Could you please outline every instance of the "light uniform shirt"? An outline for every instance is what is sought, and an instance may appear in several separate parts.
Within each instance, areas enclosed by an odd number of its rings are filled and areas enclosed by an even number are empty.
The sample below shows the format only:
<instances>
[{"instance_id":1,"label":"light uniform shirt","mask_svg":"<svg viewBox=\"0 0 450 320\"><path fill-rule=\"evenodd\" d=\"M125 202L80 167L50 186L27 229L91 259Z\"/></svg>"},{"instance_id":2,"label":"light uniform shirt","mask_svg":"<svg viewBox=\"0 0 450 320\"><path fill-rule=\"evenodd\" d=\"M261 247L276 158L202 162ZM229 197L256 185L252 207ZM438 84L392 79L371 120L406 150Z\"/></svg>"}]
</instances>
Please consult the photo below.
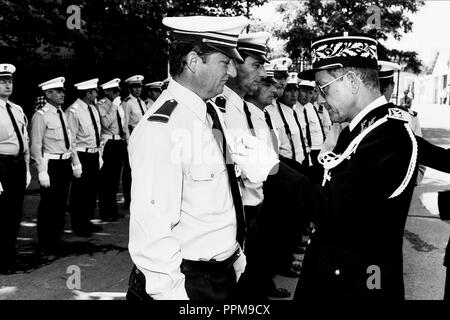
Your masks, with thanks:
<instances>
[{"instance_id":1,"label":"light uniform shirt","mask_svg":"<svg viewBox=\"0 0 450 320\"><path fill-rule=\"evenodd\" d=\"M248 107L251 114L251 119L255 129L255 133L258 138L266 143L266 145L274 149L278 155L279 138L276 130L274 130L276 140L274 146L274 142L272 139L271 131L267 123L265 118L266 112L262 110L252 103L251 102L247 102Z\"/></svg>"},{"instance_id":2,"label":"light uniform shirt","mask_svg":"<svg viewBox=\"0 0 450 320\"><path fill-rule=\"evenodd\" d=\"M171 79L168 87L156 101L153 108L137 126L131 136L128 148L133 182L131 192L129 252L133 261L146 278L146 292L156 299L186 299L185 278L180 269L181 259L198 260L208 260L213 259L221 261L231 256L239 246L236 240L236 216L225 164L222 152L213 135L212 122L207 114L205 102L193 92ZM146 120L166 102L173 99L178 103L167 123ZM216 110L220 118L222 112Z\"/></svg>"},{"instance_id":3,"label":"light uniform shirt","mask_svg":"<svg viewBox=\"0 0 450 320\"><path fill-rule=\"evenodd\" d=\"M100 117L97 110L94 106L88 106L85 102L78 98L66 111L67 121L68 119L68 125L72 134L72 143L75 148L96 148L97 146L95 131L94 125L89 112L88 108L91 108L94 115L98 130L100 135L101 126L100 121Z\"/></svg>"},{"instance_id":4,"label":"light uniform shirt","mask_svg":"<svg viewBox=\"0 0 450 320\"><path fill-rule=\"evenodd\" d=\"M122 107L125 113L125 123L127 124L127 128L130 127L134 129L143 116L142 111L139 105L138 100L139 99L144 113L147 111L147 107L146 103L142 99L138 98L137 98L130 94L128 97L126 97L122 103Z\"/></svg>"},{"instance_id":5,"label":"light uniform shirt","mask_svg":"<svg viewBox=\"0 0 450 320\"><path fill-rule=\"evenodd\" d=\"M297 113L300 122L303 130L305 139L307 141L306 119L304 115L304 109L306 109L309 124L309 128L311 136L311 146L310 146L312 150L320 150L324 142L322 131L319 120L318 116L314 110L314 106L310 103L303 105L297 102L295 108L294 108Z\"/></svg>"},{"instance_id":6,"label":"light uniform shirt","mask_svg":"<svg viewBox=\"0 0 450 320\"><path fill-rule=\"evenodd\" d=\"M145 101L147 108L147 110L151 108L150 107L154 104L155 101L150 98L147 98Z\"/></svg>"},{"instance_id":7,"label":"light uniform shirt","mask_svg":"<svg viewBox=\"0 0 450 320\"><path fill-rule=\"evenodd\" d=\"M245 134L251 134L250 130L244 110L244 102L242 98L227 86L224 86L224 90L222 95L226 100L226 112L223 113L226 127L235 143ZM262 190L263 184L262 182L256 183L252 183L244 176L242 176L242 180L238 182L243 196L243 204L247 206L255 206L261 204L263 200L263 194Z\"/></svg>"},{"instance_id":8,"label":"light uniform shirt","mask_svg":"<svg viewBox=\"0 0 450 320\"><path fill-rule=\"evenodd\" d=\"M285 130L284 123L278 109L277 104L266 107L266 109L270 115L272 120L273 126L277 129L280 140L280 150L279 154L289 159L293 159L291 143L287 134ZM291 133L295 151L295 160L301 164L305 159L305 155L303 151L302 143L301 139L300 130L298 126L294 117L294 110L286 105L280 102L281 108ZM302 125L301 119L302 118L298 117L301 127ZM306 144L306 137L304 133L305 142ZM308 153L307 143L306 145L305 144Z\"/></svg>"},{"instance_id":9,"label":"light uniform shirt","mask_svg":"<svg viewBox=\"0 0 450 320\"><path fill-rule=\"evenodd\" d=\"M121 106L120 97L117 97L112 101L105 97L98 102L96 106L100 115L101 129L101 133L102 139L106 140L107 138L112 136L112 135L116 136L120 135L119 122L118 124L119 119L117 117L117 111L119 111L120 118L123 130L125 135L124 116L124 112Z\"/></svg>"},{"instance_id":10,"label":"light uniform shirt","mask_svg":"<svg viewBox=\"0 0 450 320\"><path fill-rule=\"evenodd\" d=\"M7 110L6 103L4 100L0 99L0 155L17 155L19 152L19 141L12 122ZM18 105L8 100L8 104L11 105L11 110L16 122L20 132L24 147L25 160L28 167L29 161L29 140L27 130L27 119L21 107Z\"/></svg>"},{"instance_id":11,"label":"light uniform shirt","mask_svg":"<svg viewBox=\"0 0 450 320\"><path fill-rule=\"evenodd\" d=\"M328 112L325 107L322 106L322 107L316 102L314 102L313 106L314 106L318 113L324 129L325 135L325 137L327 137L331 129L332 123Z\"/></svg>"},{"instance_id":12,"label":"light uniform shirt","mask_svg":"<svg viewBox=\"0 0 450 320\"><path fill-rule=\"evenodd\" d=\"M31 121L31 155L37 164L39 172L46 172L46 161L44 158L44 154L57 154L59 155L72 152L71 146L67 149L64 137L64 133L57 107L54 106L47 102L45 106L37 110L34 114ZM71 134L67 120L66 115L63 111L62 113L69 141L69 146L71 143Z\"/></svg>"}]
</instances>

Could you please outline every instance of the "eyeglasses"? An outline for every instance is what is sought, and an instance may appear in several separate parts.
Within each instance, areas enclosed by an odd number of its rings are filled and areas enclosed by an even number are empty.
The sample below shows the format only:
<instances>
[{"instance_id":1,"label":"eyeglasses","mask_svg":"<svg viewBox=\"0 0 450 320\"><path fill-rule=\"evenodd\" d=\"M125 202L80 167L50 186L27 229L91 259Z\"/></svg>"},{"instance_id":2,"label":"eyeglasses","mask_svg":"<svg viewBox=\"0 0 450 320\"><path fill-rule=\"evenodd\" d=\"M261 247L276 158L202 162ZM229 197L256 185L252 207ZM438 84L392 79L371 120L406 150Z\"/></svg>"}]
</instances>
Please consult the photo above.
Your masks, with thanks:
<instances>
[{"instance_id":1,"label":"eyeglasses","mask_svg":"<svg viewBox=\"0 0 450 320\"><path fill-rule=\"evenodd\" d=\"M351 73L360 81L363 81L358 77L357 77L355 73L352 71L348 71L348 72L340 76L325 84L320 86L321 85L316 85L317 90L320 94L321 96L325 98L326 96L326 94L324 90L323 89L328 86L344 77L348 74Z\"/></svg>"}]
</instances>

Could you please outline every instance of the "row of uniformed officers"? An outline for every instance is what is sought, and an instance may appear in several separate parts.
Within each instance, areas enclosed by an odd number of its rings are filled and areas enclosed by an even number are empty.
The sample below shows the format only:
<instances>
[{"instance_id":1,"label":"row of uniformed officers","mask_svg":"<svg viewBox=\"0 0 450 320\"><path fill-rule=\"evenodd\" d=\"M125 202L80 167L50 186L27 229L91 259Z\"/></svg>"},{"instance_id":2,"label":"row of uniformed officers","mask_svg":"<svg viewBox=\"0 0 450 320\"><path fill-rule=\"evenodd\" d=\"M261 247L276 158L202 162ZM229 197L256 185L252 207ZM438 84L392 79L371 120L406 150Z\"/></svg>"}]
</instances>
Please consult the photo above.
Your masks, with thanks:
<instances>
[{"instance_id":1,"label":"row of uniformed officers","mask_svg":"<svg viewBox=\"0 0 450 320\"><path fill-rule=\"evenodd\" d=\"M40 251L44 253L57 253L64 249L61 237L64 229L66 205L69 199L72 231L78 236L89 237L94 231L98 231L102 228L90 222L96 209L97 195L99 200L99 216L104 221L115 221L120 217L116 201L122 170L125 207L129 206L130 198L131 177L126 148L130 133L160 93L163 82L146 83L147 101L141 99L143 75L133 76L125 80L131 94L121 102L120 96L120 79L116 78L101 85L105 97L98 101L98 79L93 79L75 84L78 94L78 99L64 111L63 107L65 98L64 87L65 77L59 77L40 84L46 103L36 110L31 120L31 129L27 130L28 121L21 107L8 100L13 91L13 75L16 69L14 65L3 63L0 67L0 206L2 214L2 221L0 228L0 253L2 257L0 264L0 272L8 274L15 271L15 245L20 223L25 190L31 181L30 166L30 158L35 161L39 179L41 199L39 204L37 216L37 232Z\"/></svg>"}]
</instances>

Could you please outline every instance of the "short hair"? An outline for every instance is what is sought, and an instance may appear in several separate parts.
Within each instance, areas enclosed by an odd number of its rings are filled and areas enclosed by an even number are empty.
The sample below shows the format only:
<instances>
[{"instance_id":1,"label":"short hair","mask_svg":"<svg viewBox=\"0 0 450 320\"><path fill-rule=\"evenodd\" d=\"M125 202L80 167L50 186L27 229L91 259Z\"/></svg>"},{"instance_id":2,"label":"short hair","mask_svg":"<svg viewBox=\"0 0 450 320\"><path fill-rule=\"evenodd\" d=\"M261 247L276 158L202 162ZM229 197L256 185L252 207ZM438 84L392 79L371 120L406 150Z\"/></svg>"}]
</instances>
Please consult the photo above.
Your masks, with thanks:
<instances>
[{"instance_id":1,"label":"short hair","mask_svg":"<svg viewBox=\"0 0 450 320\"><path fill-rule=\"evenodd\" d=\"M331 74L336 77L342 76L343 75L350 71L355 73L356 76L361 79L362 82L365 87L371 90L379 90L380 86L378 75L378 71L374 69L366 68L345 67L343 68L334 69L327 71Z\"/></svg>"},{"instance_id":2,"label":"short hair","mask_svg":"<svg viewBox=\"0 0 450 320\"><path fill-rule=\"evenodd\" d=\"M78 97L78 98L82 99L86 97L87 95L87 93L89 93L93 91L98 91L95 89L88 89L86 90L79 90L77 95Z\"/></svg>"},{"instance_id":3,"label":"short hair","mask_svg":"<svg viewBox=\"0 0 450 320\"><path fill-rule=\"evenodd\" d=\"M192 51L196 52L202 59L205 64L207 56L218 51L200 42L187 42L175 41L172 45L170 52L170 56L169 60L170 66L170 73L172 77L178 75L182 73L187 63L186 58L187 54Z\"/></svg>"},{"instance_id":4,"label":"short hair","mask_svg":"<svg viewBox=\"0 0 450 320\"><path fill-rule=\"evenodd\" d=\"M387 78L379 79L380 87L380 92L382 93L386 90L389 85L394 85L394 78L392 77Z\"/></svg>"}]
</instances>

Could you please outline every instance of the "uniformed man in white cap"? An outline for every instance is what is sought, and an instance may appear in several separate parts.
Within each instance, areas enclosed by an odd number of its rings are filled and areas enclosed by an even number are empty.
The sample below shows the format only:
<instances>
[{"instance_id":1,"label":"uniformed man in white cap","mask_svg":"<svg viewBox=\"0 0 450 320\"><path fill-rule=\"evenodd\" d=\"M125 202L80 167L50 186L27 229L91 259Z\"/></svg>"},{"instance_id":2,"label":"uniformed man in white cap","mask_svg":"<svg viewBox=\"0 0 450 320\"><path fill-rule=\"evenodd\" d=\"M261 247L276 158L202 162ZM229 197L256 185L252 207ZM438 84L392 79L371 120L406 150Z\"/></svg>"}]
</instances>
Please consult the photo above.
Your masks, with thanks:
<instances>
[{"instance_id":1,"label":"uniformed man in white cap","mask_svg":"<svg viewBox=\"0 0 450 320\"><path fill-rule=\"evenodd\" d=\"M268 111L274 127L278 132L280 139L280 155L285 158L294 160L304 167L305 171L310 165L310 160L309 155L310 149L306 138L304 129L298 113L294 112L294 107L296 106L298 97L298 80L297 73L291 72L288 77L286 86L282 96L275 101L275 105L266 106L266 110Z\"/></svg>"},{"instance_id":2,"label":"uniformed man in white cap","mask_svg":"<svg viewBox=\"0 0 450 320\"><path fill-rule=\"evenodd\" d=\"M127 130L127 143L132 132L147 110L147 104L140 98L142 91L142 82L145 78L141 75L134 75L125 80L129 90L129 94L121 104L125 114L125 122ZM122 187L125 200L124 205L125 209L129 209L130 202L131 174L128 153L125 157L122 175Z\"/></svg>"},{"instance_id":3,"label":"uniformed man in white cap","mask_svg":"<svg viewBox=\"0 0 450 320\"><path fill-rule=\"evenodd\" d=\"M21 107L9 100L13 90L13 75L16 69L14 65L1 62L0 67L0 212L0 253L1 257L0 262L0 274L11 274L15 272L15 267L16 251L15 247L21 219L22 215L22 207L26 189L31 180L31 176L29 172L29 153L27 129L27 119Z\"/></svg>"},{"instance_id":4,"label":"uniformed man in white cap","mask_svg":"<svg viewBox=\"0 0 450 320\"><path fill-rule=\"evenodd\" d=\"M121 105L120 96L120 79L116 78L105 83L100 86L104 92L105 98L99 100L96 106L100 114L101 130L101 136L103 148L102 156L103 162L100 172L99 203L99 216L104 221L115 221L120 217L117 206L117 194L120 182L120 177L123 163L126 152L126 126L124 126L124 112Z\"/></svg>"},{"instance_id":5,"label":"uniformed man in white cap","mask_svg":"<svg viewBox=\"0 0 450 320\"><path fill-rule=\"evenodd\" d=\"M64 87L65 77L58 77L39 84L47 103L33 114L31 125L31 156L36 161L40 186L41 199L39 204L37 216L37 231L39 246L42 253L55 254L61 253L63 247L62 238L65 222L65 214L72 174L78 179L81 175L81 169L76 169L76 161L72 156L71 133L68 127L66 116L62 109L65 96ZM71 169L73 164L75 169Z\"/></svg>"},{"instance_id":6,"label":"uniformed man in white cap","mask_svg":"<svg viewBox=\"0 0 450 320\"><path fill-rule=\"evenodd\" d=\"M294 108L296 112L303 129L310 150L311 166L319 166L317 157L326 138L325 131L321 122L318 114L315 110L311 101L313 97L315 88L315 82L307 80L299 79L298 85L299 89L298 100Z\"/></svg>"},{"instance_id":7,"label":"uniformed man in white cap","mask_svg":"<svg viewBox=\"0 0 450 320\"><path fill-rule=\"evenodd\" d=\"M153 82L145 84L144 86L146 90L147 97L145 101L148 109L150 108L162 92L162 88L163 82L161 81L155 81L157 82Z\"/></svg>"},{"instance_id":8,"label":"uniformed man in white cap","mask_svg":"<svg viewBox=\"0 0 450 320\"><path fill-rule=\"evenodd\" d=\"M75 84L79 97L66 111L68 123L72 136L75 164L74 169L81 169L82 173L80 178L73 181L70 193L70 205L72 230L76 235L84 237L90 237L93 232L101 230L100 226L94 225L89 221L94 218L96 206L99 176L99 167L100 165L99 152L101 145L101 140L100 133L101 129L99 113L95 107L96 101L98 94L97 87L98 79L96 78Z\"/></svg>"},{"instance_id":9,"label":"uniformed man in white cap","mask_svg":"<svg viewBox=\"0 0 450 320\"><path fill-rule=\"evenodd\" d=\"M277 96L278 98L282 96L287 83L287 80L289 76L289 68L292 64L292 60L290 58L286 57L282 57L280 58L274 59L270 61L270 64L274 66L274 77L277 82Z\"/></svg>"},{"instance_id":10,"label":"uniformed man in white cap","mask_svg":"<svg viewBox=\"0 0 450 320\"><path fill-rule=\"evenodd\" d=\"M175 40L171 49L170 64L172 79L143 121L138 124L131 137L129 148L133 179L130 213L130 236L129 249L131 257L136 266L131 275L128 298L219 300L232 298L236 288L236 283L245 266L245 256L241 251L245 234L243 208L234 165L230 158L232 141L223 124L221 113L209 100L221 93L228 78L237 76L233 59L243 62L236 48L238 36L248 23L245 17L194 17L164 18L163 24L172 28Z\"/></svg>"}]
</instances>

